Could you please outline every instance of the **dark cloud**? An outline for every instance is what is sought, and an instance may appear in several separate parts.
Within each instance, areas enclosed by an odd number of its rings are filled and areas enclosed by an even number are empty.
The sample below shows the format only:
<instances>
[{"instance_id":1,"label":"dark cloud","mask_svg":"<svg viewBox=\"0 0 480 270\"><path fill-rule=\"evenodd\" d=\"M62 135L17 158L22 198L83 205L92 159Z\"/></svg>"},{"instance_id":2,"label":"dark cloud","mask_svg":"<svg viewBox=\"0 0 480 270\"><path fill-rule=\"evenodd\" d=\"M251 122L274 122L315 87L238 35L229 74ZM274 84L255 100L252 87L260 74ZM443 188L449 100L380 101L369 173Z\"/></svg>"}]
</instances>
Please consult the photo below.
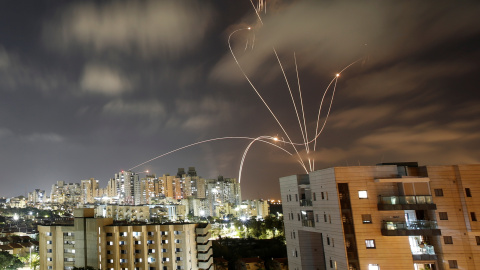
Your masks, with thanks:
<instances>
[{"instance_id":1,"label":"dark cloud","mask_svg":"<svg viewBox=\"0 0 480 270\"><path fill-rule=\"evenodd\" d=\"M109 67L101 64L92 63L86 65L83 72L80 82L81 89L85 91L85 92L102 94L104 95L115 96L119 95L128 90L132 90L132 84L130 80L123 74L119 71L114 68Z\"/></svg>"},{"instance_id":2,"label":"dark cloud","mask_svg":"<svg viewBox=\"0 0 480 270\"><path fill-rule=\"evenodd\" d=\"M22 171L22 186L48 189L57 179L73 182L94 177L101 180L102 185L119 170L135 166L151 158L199 141L226 136L277 136L287 142L287 132L308 168L308 158L316 169L338 165L369 165L385 161L416 161L427 164L479 163L480 155L474 150L480 147L478 119L480 42L480 4L476 1L426 1L267 1L267 9L257 15L249 1L208 0L203 2L189 1L62 1L55 4L39 0L31 8L11 1L0 4L0 162L9 170L0 177L2 196L25 192L11 182ZM196 166L200 175L207 178L219 176L237 177L242 156L250 140L226 139L193 146L146 164L139 169L147 169L158 174L175 173L178 167ZM286 143L277 142L276 148L256 141L246 155L242 177L242 191L246 198L279 197L278 177L304 172L294 149ZM326 92L319 123L321 129L331 103L330 114L314 151L312 144L307 154L285 76L288 81L302 126L304 115L309 141L314 137L320 103L327 87L337 73L351 63L355 63L339 75L332 104L333 87ZM229 38L236 58L259 94L252 89L232 56L227 42ZM304 114L299 100L298 84L302 91ZM270 109L282 125L284 132L272 115ZM277 148L283 146L292 156ZM17 10L14 17L7 10ZM268 110L259 96L269 105Z\"/></svg>"},{"instance_id":3,"label":"dark cloud","mask_svg":"<svg viewBox=\"0 0 480 270\"><path fill-rule=\"evenodd\" d=\"M154 56L178 56L186 51L190 51L201 41L212 22L212 11L208 4L201 4L194 1L185 0L183 1L113 1L97 4L90 2L72 4L67 10L62 10L58 17L45 24L44 33L44 41L51 47L65 50L76 49L85 49L100 53L104 53L113 50L146 58Z\"/></svg>"}]
</instances>

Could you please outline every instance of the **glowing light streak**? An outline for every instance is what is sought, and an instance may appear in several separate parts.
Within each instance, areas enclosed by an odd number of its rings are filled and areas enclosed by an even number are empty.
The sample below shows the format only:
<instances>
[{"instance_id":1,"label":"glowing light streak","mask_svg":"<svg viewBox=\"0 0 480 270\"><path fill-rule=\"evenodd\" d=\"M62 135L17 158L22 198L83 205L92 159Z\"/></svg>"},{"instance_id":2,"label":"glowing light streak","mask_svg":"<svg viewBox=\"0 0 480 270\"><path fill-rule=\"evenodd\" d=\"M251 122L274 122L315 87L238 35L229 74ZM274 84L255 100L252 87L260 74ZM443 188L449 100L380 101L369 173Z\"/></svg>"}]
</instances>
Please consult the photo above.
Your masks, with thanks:
<instances>
[{"instance_id":1,"label":"glowing light streak","mask_svg":"<svg viewBox=\"0 0 480 270\"><path fill-rule=\"evenodd\" d=\"M334 97L336 89L336 87L338 80L339 75L337 73L337 75L335 79L335 83L329 107L325 120L320 131L319 130L319 134L321 134L325 126L329 116L330 112ZM315 168L315 164L313 161L313 169Z\"/></svg>"},{"instance_id":2,"label":"glowing light streak","mask_svg":"<svg viewBox=\"0 0 480 270\"><path fill-rule=\"evenodd\" d=\"M253 8L254 9L257 16L261 24L263 25L263 22L259 13L253 2L253 0L250 0L251 3Z\"/></svg>"},{"instance_id":3,"label":"glowing light streak","mask_svg":"<svg viewBox=\"0 0 480 270\"><path fill-rule=\"evenodd\" d=\"M246 74L235 55L231 46L231 42L230 42L232 35L239 31L248 29L250 28L241 28L243 29L238 29L232 32L229 36L228 41L228 45L231 53L236 63L243 75L246 79L250 85L264 104L268 110L274 118L288 139L290 143L293 147L299 158L301 162L302 166L308 174L308 171L305 166L298 151L290 138L288 134L276 116L253 84Z\"/></svg>"},{"instance_id":4,"label":"glowing light streak","mask_svg":"<svg viewBox=\"0 0 480 270\"><path fill-rule=\"evenodd\" d=\"M304 141L305 146L307 149L307 144L305 139L305 135L303 129L297 107L293 96L289 82L284 69L277 53L277 52L274 47L273 50L274 52L278 62L288 89L290 94L291 98L294 108L297 118L301 133L302 133L302 137Z\"/></svg>"},{"instance_id":5,"label":"glowing light streak","mask_svg":"<svg viewBox=\"0 0 480 270\"><path fill-rule=\"evenodd\" d=\"M184 149L197 145L208 142L230 139L244 139L253 140L256 138L248 137L222 137L218 138L215 138L201 141L187 145L178 148L165 153L150 159L135 166L127 170L129 171L146 164L157 159L168 155L181 150ZM267 141L259 140L258 141L266 143L276 147L282 150L290 155L293 155L289 151L273 143Z\"/></svg>"},{"instance_id":6,"label":"glowing light streak","mask_svg":"<svg viewBox=\"0 0 480 270\"><path fill-rule=\"evenodd\" d=\"M323 94L319 108L319 110L317 119L316 132L315 130L314 146L313 151L317 150L316 149L317 138L318 138L320 134L318 132L319 124L320 120L321 110L322 109L324 100L326 95L328 91L328 90L333 82L337 77L333 78L335 79L332 79Z\"/></svg>"},{"instance_id":7,"label":"glowing light streak","mask_svg":"<svg viewBox=\"0 0 480 270\"><path fill-rule=\"evenodd\" d=\"M301 87L299 76L298 68L297 64L296 55L294 51L294 56L296 72L298 88L299 92L299 96L302 110L302 115L304 128L305 130L305 145L307 153L309 152L309 144L307 143L306 142L308 142L308 135L307 131L306 120L304 110L303 100L302 96Z\"/></svg>"},{"instance_id":8,"label":"glowing light streak","mask_svg":"<svg viewBox=\"0 0 480 270\"><path fill-rule=\"evenodd\" d=\"M269 136L259 136L251 141L246 148L242 157L239 169L238 177L238 181L240 184L242 174L243 166L245 159L246 156L250 148L253 144L255 141L263 139L268 139L276 141L278 141L278 138Z\"/></svg>"}]
</instances>

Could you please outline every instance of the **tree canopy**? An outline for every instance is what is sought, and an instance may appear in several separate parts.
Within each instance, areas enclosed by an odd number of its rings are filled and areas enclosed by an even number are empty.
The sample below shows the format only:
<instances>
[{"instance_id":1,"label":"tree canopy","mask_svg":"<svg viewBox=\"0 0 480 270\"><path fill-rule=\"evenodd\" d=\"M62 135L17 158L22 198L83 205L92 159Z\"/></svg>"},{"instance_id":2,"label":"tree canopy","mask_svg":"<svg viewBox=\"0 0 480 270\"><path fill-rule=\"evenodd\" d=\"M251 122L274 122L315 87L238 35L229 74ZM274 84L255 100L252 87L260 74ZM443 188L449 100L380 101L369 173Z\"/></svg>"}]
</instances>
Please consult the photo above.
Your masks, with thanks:
<instances>
[{"instance_id":1,"label":"tree canopy","mask_svg":"<svg viewBox=\"0 0 480 270\"><path fill-rule=\"evenodd\" d=\"M24 265L18 258L8 253L8 252L3 251L1 252L0 253L0 270L15 270L19 268L22 268Z\"/></svg>"}]
</instances>

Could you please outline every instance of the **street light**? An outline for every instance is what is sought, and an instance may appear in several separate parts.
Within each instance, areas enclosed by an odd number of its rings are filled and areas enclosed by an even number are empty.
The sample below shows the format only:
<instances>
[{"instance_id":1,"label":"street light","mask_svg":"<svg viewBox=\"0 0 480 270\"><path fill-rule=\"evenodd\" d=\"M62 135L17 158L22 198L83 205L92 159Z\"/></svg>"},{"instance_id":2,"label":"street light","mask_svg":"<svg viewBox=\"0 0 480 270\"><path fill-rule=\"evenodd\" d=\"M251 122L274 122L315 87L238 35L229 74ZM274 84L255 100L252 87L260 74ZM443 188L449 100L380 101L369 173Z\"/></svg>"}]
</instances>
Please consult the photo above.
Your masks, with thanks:
<instances>
[{"instance_id":1,"label":"street light","mask_svg":"<svg viewBox=\"0 0 480 270\"><path fill-rule=\"evenodd\" d=\"M30 258L29 256L30 264L30 269L32 266L32 253L33 243L30 247L29 252L30 250Z\"/></svg>"}]
</instances>

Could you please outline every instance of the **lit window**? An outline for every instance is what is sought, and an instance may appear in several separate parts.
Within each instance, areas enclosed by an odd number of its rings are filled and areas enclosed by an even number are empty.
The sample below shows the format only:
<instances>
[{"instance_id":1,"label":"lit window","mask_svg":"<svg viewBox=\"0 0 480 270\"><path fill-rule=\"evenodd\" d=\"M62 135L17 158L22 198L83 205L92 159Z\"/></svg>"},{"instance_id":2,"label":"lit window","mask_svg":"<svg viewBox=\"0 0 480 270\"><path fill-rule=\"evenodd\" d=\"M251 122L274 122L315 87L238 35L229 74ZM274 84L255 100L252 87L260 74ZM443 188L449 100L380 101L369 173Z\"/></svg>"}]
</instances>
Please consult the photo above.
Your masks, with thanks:
<instances>
[{"instance_id":1,"label":"lit window","mask_svg":"<svg viewBox=\"0 0 480 270\"><path fill-rule=\"evenodd\" d=\"M368 198L367 191L365 190L360 190L359 192L358 190L358 195L360 199L366 199Z\"/></svg>"},{"instance_id":2,"label":"lit window","mask_svg":"<svg viewBox=\"0 0 480 270\"><path fill-rule=\"evenodd\" d=\"M378 264L369 264L368 269L369 270L380 270L380 268Z\"/></svg>"},{"instance_id":3,"label":"lit window","mask_svg":"<svg viewBox=\"0 0 480 270\"><path fill-rule=\"evenodd\" d=\"M367 239L365 240L366 248L369 249L374 249L376 248L375 244L375 240L373 239Z\"/></svg>"}]
</instances>

